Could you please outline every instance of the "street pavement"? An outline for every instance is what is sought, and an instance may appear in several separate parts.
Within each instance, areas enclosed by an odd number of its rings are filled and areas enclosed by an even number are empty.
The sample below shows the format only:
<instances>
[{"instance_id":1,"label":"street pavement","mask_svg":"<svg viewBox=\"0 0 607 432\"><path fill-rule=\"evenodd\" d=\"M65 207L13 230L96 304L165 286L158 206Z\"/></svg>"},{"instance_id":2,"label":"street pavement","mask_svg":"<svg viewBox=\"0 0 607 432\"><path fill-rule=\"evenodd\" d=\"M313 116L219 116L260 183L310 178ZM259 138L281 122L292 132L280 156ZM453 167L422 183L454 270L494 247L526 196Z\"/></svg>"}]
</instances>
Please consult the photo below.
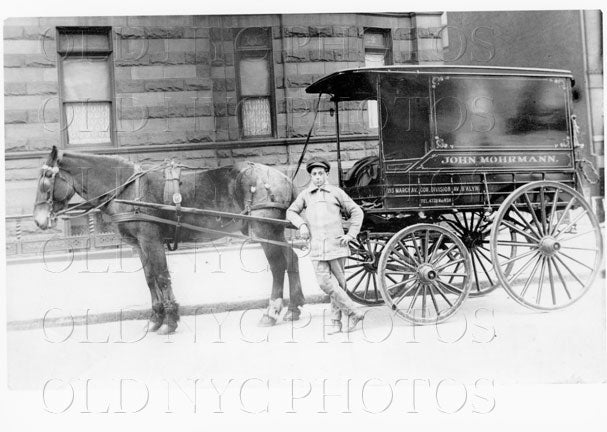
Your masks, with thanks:
<instances>
[{"instance_id":1,"label":"street pavement","mask_svg":"<svg viewBox=\"0 0 607 432\"><path fill-rule=\"evenodd\" d=\"M60 259L50 257L36 261L28 260L8 262L6 267L7 293L7 317L10 328L29 328L40 325L43 318L46 324L82 322L88 318L88 322L111 321L120 318L140 318L147 315L151 305L149 292L138 256L119 249L114 253L105 253L101 259L92 255L64 256ZM183 310L189 314L201 307L219 311L228 308L241 308L260 307L268 302L272 283L272 276L266 259L260 247L256 245L211 248L207 247L178 253L168 253L167 257L174 293ZM316 283L310 261L304 258L299 265L304 295L311 302L325 301L325 297ZM288 283L285 278L285 300L288 299Z\"/></svg>"},{"instance_id":2,"label":"street pavement","mask_svg":"<svg viewBox=\"0 0 607 432\"><path fill-rule=\"evenodd\" d=\"M578 303L566 309L547 313L539 313L524 308L508 298L502 289L480 298L469 298L456 316L436 326L414 326L395 316L385 307L361 308L367 314L360 329L351 334L329 335L328 304L307 305L300 321L266 328L256 326L263 310L256 309L184 316L176 335L164 336L148 333L145 320L128 320L98 324L52 327L8 332L9 384L14 388L35 388L50 377L68 381L84 377L102 381L122 376L152 383L163 379L186 380L192 377L224 379L260 377L278 382L285 377L296 377L311 382L325 376L337 378L378 378L386 380L416 377L435 379L454 377L472 383L477 379L488 378L505 382L573 383L604 381L606 376L605 321L605 299L604 280L600 280Z\"/></svg>"},{"instance_id":3,"label":"street pavement","mask_svg":"<svg viewBox=\"0 0 607 432\"><path fill-rule=\"evenodd\" d=\"M468 298L459 313L437 326L414 326L393 315L387 307L360 307L365 313L363 324L352 334L329 335L327 303L306 304L301 321L262 328L257 325L270 290L271 276L262 252L254 247L169 255L174 290L181 305L216 305L203 313L183 316L177 333L166 337L147 332L147 320L125 315L96 321L94 317L113 312L149 309L147 288L135 257L92 260L7 263L7 374L12 406L27 406L19 399L27 396L29 414L18 417L24 426L41 417L49 426L75 423L90 430L103 430L105 426L137 428L142 419L154 418L159 429L171 428L175 419L186 420L179 430L200 430L229 423L248 429L253 425L281 424L280 429L301 430L309 419L321 425L328 420L352 422L367 430L378 421L396 425L430 424L463 427L471 415L474 425L495 429L496 418L504 425L544 425L553 423L571 409L591 415L602 412L595 399L581 405L575 397L576 387L544 393L542 400L517 393L519 385L605 383L607 376L605 300L605 280L600 277L582 300L563 310L542 313L523 308L499 288L484 297ZM317 287L309 260L301 259L301 275L306 297L322 301L324 297ZM89 309L89 324L69 317L84 316ZM515 417L504 411L504 406L517 407ZM48 326L41 325L41 318L48 311ZM240 308L224 307L236 303ZM568 416L562 425L570 425Z\"/></svg>"}]
</instances>

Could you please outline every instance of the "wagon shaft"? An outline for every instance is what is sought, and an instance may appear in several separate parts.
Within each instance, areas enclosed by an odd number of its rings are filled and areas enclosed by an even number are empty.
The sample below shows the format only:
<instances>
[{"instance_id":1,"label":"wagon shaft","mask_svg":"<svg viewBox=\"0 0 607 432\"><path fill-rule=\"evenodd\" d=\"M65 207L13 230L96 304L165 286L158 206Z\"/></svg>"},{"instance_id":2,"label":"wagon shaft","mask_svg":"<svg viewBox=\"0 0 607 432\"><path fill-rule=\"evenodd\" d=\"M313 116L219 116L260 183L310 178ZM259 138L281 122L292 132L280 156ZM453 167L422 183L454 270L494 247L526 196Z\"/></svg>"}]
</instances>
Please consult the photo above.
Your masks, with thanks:
<instances>
[{"instance_id":1,"label":"wagon shaft","mask_svg":"<svg viewBox=\"0 0 607 432\"><path fill-rule=\"evenodd\" d=\"M249 215L245 214L224 212L212 210L199 209L187 207L181 207L180 211L184 213L195 214L203 216L209 216L230 219L234 219L261 222L284 226L284 227L296 229L290 222L286 220ZM129 200L116 199L115 202L117 203L130 205L138 207L144 207L167 211L176 211L176 207L171 205L160 204Z\"/></svg>"}]
</instances>

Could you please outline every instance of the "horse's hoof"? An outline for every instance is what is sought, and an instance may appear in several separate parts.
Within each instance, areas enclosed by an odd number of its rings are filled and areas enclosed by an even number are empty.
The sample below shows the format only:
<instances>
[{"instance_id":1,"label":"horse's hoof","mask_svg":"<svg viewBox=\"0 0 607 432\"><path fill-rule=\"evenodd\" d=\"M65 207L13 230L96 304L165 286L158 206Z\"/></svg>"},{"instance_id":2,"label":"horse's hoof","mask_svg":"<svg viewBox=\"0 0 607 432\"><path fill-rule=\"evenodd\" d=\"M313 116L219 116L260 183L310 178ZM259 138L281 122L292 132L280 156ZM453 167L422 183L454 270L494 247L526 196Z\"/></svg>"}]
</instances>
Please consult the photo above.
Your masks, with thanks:
<instances>
[{"instance_id":1,"label":"horse's hoof","mask_svg":"<svg viewBox=\"0 0 607 432\"><path fill-rule=\"evenodd\" d=\"M162 324L158 331L157 332L158 335L166 335L173 334L175 331L177 327L177 325L172 325Z\"/></svg>"},{"instance_id":2,"label":"horse's hoof","mask_svg":"<svg viewBox=\"0 0 607 432\"><path fill-rule=\"evenodd\" d=\"M292 310L288 310L286 314L284 316L282 320L287 322L292 321L296 321L300 320L301 312L298 307L298 309Z\"/></svg>"},{"instance_id":3,"label":"horse's hoof","mask_svg":"<svg viewBox=\"0 0 607 432\"><path fill-rule=\"evenodd\" d=\"M270 315L264 314L258 323L259 328L260 327L270 327L275 325L276 323L276 319L269 316Z\"/></svg>"},{"instance_id":4,"label":"horse's hoof","mask_svg":"<svg viewBox=\"0 0 607 432\"><path fill-rule=\"evenodd\" d=\"M148 331L151 332L155 332L162 326L162 322L158 322L150 321L148 323Z\"/></svg>"}]
</instances>

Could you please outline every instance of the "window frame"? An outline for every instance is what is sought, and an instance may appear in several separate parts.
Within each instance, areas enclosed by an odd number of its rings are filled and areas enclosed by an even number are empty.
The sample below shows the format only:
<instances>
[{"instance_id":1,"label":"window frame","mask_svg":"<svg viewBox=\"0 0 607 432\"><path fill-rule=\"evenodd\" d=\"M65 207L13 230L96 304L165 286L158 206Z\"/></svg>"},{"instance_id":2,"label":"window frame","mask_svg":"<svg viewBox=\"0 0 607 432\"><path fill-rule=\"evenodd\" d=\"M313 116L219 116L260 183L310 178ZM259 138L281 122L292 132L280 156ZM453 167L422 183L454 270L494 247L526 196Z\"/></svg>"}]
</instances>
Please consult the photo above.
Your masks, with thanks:
<instances>
[{"instance_id":1,"label":"window frame","mask_svg":"<svg viewBox=\"0 0 607 432\"><path fill-rule=\"evenodd\" d=\"M114 61L113 52L114 52L112 27L106 26L57 26L55 31L57 46L58 96L60 127L60 140L62 148L66 148L79 150L88 149L94 150L99 149L105 149L117 146L116 127L116 103L114 65ZM109 115L109 143L84 144L71 144L69 141L67 115L66 116L65 104L71 102L65 100L65 95L64 80L65 76L64 67L64 60L78 57L82 58L105 59L108 65L109 77L109 100L91 100L83 103L92 102L110 102ZM60 43L62 35L67 34L103 34L107 36L108 42L108 50L92 50L88 51L84 49L78 53L66 51L61 48Z\"/></svg>"},{"instance_id":2,"label":"window frame","mask_svg":"<svg viewBox=\"0 0 607 432\"><path fill-rule=\"evenodd\" d=\"M272 27L254 27L263 29L266 33L269 42L266 48L254 47L241 47L239 43L241 35L253 27L245 27L247 28L235 29L234 44L234 66L236 82L237 110L239 133L240 140L250 140L266 138L276 138L277 134L275 78L274 71L273 42L272 31ZM268 80L269 94L266 96L269 100L271 128L270 134L262 135L245 135L244 127L243 102L248 96L242 96L242 89L240 67L240 61L254 56L254 54L264 55L267 57L268 71Z\"/></svg>"},{"instance_id":3,"label":"window frame","mask_svg":"<svg viewBox=\"0 0 607 432\"><path fill-rule=\"evenodd\" d=\"M391 29L387 28L369 27L364 27L363 32L363 58L364 66L366 66L366 58L367 54L383 54L384 62L384 66L393 65L393 51L392 34ZM376 108L375 120L378 124L374 126L371 125L371 112L368 100L366 104L367 114L366 113L367 128L368 132L375 134L375 133L379 134L380 126L380 120L381 116L379 110L379 94L377 99L375 100ZM365 43L365 34L370 33L381 35L384 45L383 49L373 46L367 46Z\"/></svg>"},{"instance_id":4,"label":"window frame","mask_svg":"<svg viewBox=\"0 0 607 432\"><path fill-rule=\"evenodd\" d=\"M384 54L384 65L393 65L393 44L392 33L391 29L387 28L369 27L365 27L363 30L363 49L365 56L368 52L377 54L382 53ZM365 34L368 33L381 34L385 43L385 48L379 48L365 45Z\"/></svg>"}]
</instances>

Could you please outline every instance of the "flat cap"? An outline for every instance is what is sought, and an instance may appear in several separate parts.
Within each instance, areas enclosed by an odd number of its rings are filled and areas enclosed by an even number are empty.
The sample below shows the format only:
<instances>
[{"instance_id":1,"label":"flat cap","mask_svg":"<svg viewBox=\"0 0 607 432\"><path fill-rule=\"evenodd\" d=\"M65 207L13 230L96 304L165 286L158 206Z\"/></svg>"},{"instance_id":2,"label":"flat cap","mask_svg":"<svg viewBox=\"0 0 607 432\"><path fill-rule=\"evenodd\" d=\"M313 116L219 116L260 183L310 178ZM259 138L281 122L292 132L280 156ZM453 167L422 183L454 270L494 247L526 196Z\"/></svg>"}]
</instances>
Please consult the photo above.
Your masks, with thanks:
<instances>
[{"instance_id":1,"label":"flat cap","mask_svg":"<svg viewBox=\"0 0 607 432\"><path fill-rule=\"evenodd\" d=\"M313 168L317 167L321 167L325 169L328 173L330 170L330 166L329 162L325 159L324 158L315 156L316 157L313 157L307 162L306 167L307 172L310 173Z\"/></svg>"}]
</instances>

